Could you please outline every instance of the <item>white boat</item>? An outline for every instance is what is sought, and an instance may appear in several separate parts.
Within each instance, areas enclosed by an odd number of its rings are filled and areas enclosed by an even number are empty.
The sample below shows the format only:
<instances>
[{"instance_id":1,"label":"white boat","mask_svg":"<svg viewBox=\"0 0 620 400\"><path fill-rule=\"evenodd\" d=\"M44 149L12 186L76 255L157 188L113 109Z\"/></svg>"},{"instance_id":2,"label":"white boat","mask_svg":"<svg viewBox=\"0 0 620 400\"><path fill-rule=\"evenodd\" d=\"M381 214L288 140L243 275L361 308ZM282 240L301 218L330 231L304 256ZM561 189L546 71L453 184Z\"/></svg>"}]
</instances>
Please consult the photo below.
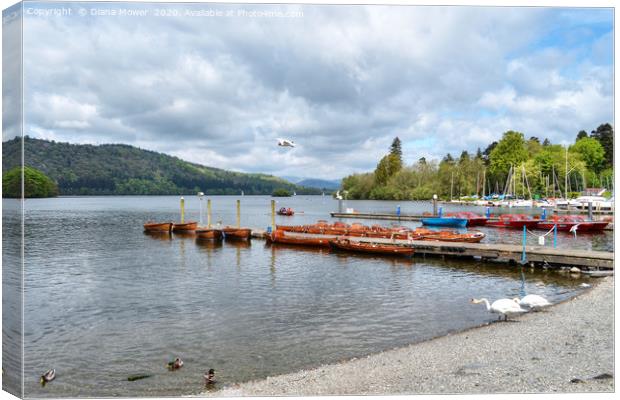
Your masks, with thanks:
<instances>
[{"instance_id":1,"label":"white boat","mask_svg":"<svg viewBox=\"0 0 620 400\"><path fill-rule=\"evenodd\" d=\"M613 209L614 203L614 198L607 199L601 196L581 196L574 200L577 208L586 209L588 208L589 203L592 203L592 207L598 210L602 209L605 210L609 210Z\"/></svg>"}]
</instances>

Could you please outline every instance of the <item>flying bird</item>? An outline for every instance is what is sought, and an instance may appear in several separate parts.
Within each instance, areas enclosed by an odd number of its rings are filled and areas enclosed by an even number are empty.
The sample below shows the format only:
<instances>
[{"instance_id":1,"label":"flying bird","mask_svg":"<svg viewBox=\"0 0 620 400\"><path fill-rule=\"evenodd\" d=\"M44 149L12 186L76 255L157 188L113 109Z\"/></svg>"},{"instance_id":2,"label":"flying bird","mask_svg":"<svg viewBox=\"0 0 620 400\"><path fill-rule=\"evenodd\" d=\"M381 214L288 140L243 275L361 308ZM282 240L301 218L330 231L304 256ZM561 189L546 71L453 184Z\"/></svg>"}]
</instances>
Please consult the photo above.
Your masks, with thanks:
<instances>
[{"instance_id":1,"label":"flying bird","mask_svg":"<svg viewBox=\"0 0 620 400\"><path fill-rule=\"evenodd\" d=\"M278 140L278 146L285 147L295 147L295 143L292 140L280 138Z\"/></svg>"}]
</instances>

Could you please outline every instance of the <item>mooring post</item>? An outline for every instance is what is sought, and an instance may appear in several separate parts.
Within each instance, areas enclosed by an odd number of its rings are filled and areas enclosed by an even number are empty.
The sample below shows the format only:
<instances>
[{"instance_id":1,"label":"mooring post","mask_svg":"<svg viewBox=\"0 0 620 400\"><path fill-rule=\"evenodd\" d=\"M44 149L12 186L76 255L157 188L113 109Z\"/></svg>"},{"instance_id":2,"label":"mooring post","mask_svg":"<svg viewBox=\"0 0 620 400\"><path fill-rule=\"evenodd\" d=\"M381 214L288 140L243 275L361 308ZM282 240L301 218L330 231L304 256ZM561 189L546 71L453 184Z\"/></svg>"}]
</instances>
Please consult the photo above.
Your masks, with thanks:
<instances>
[{"instance_id":1,"label":"mooring post","mask_svg":"<svg viewBox=\"0 0 620 400\"><path fill-rule=\"evenodd\" d=\"M442 217L443 209L443 207L439 207L438 216L440 218Z\"/></svg>"},{"instance_id":2,"label":"mooring post","mask_svg":"<svg viewBox=\"0 0 620 400\"><path fill-rule=\"evenodd\" d=\"M437 195L435 194L434 193L432 201L433 207L433 216L437 216L437 211L438 213L437 206Z\"/></svg>"},{"instance_id":3,"label":"mooring post","mask_svg":"<svg viewBox=\"0 0 620 400\"><path fill-rule=\"evenodd\" d=\"M396 214L399 220L400 220L401 210L401 209L400 205L398 205L396 210Z\"/></svg>"},{"instance_id":4,"label":"mooring post","mask_svg":"<svg viewBox=\"0 0 620 400\"><path fill-rule=\"evenodd\" d=\"M555 224L554 227L554 236L553 234L554 243L553 247L556 248L557 248L557 224Z\"/></svg>"},{"instance_id":5,"label":"mooring post","mask_svg":"<svg viewBox=\"0 0 620 400\"><path fill-rule=\"evenodd\" d=\"M275 232L276 227L275 216L276 215L275 208L275 200L271 200L271 231L274 232Z\"/></svg>"},{"instance_id":6,"label":"mooring post","mask_svg":"<svg viewBox=\"0 0 620 400\"><path fill-rule=\"evenodd\" d=\"M184 223L185 205L184 197L181 197L180 202L180 207L181 213L180 222L183 223Z\"/></svg>"},{"instance_id":7,"label":"mooring post","mask_svg":"<svg viewBox=\"0 0 620 400\"><path fill-rule=\"evenodd\" d=\"M591 222L593 219L593 212L592 203L590 200L588 203L588 218Z\"/></svg>"},{"instance_id":8,"label":"mooring post","mask_svg":"<svg viewBox=\"0 0 620 400\"><path fill-rule=\"evenodd\" d=\"M240 208L241 210L240 204L240 200L237 200L237 228L240 228Z\"/></svg>"},{"instance_id":9,"label":"mooring post","mask_svg":"<svg viewBox=\"0 0 620 400\"><path fill-rule=\"evenodd\" d=\"M342 200L340 197L338 200L338 212L341 214L343 211L343 205Z\"/></svg>"},{"instance_id":10,"label":"mooring post","mask_svg":"<svg viewBox=\"0 0 620 400\"><path fill-rule=\"evenodd\" d=\"M525 264L526 262L526 227L524 224L523 229L523 245L522 256L521 260L522 264Z\"/></svg>"},{"instance_id":11,"label":"mooring post","mask_svg":"<svg viewBox=\"0 0 620 400\"><path fill-rule=\"evenodd\" d=\"M543 208L541 216L541 220L544 220L542 221L546 220L546 210L547 209Z\"/></svg>"},{"instance_id":12,"label":"mooring post","mask_svg":"<svg viewBox=\"0 0 620 400\"><path fill-rule=\"evenodd\" d=\"M211 226L211 199L208 199L207 202L207 225L209 229Z\"/></svg>"},{"instance_id":13,"label":"mooring post","mask_svg":"<svg viewBox=\"0 0 620 400\"><path fill-rule=\"evenodd\" d=\"M203 199L204 193L202 192L198 192L199 202L199 215L200 213L199 222L200 226L204 225L203 224Z\"/></svg>"},{"instance_id":14,"label":"mooring post","mask_svg":"<svg viewBox=\"0 0 620 400\"><path fill-rule=\"evenodd\" d=\"M486 207L486 209L485 214L487 219L490 218L490 207Z\"/></svg>"}]
</instances>

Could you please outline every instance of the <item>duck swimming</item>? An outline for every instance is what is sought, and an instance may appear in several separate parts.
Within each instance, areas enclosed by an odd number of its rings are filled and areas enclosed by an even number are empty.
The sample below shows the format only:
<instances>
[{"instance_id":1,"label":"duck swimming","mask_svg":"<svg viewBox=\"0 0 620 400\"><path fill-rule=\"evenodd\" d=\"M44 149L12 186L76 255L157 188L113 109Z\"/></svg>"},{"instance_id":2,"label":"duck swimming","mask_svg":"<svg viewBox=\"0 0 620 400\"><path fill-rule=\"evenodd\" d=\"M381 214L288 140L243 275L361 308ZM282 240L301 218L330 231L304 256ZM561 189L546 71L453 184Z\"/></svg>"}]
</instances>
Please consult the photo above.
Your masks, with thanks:
<instances>
[{"instance_id":1,"label":"duck swimming","mask_svg":"<svg viewBox=\"0 0 620 400\"><path fill-rule=\"evenodd\" d=\"M40 382L43 387L46 383L50 382L55 379L56 373L55 374L55 369L51 369L46 372L40 377Z\"/></svg>"},{"instance_id":2,"label":"duck swimming","mask_svg":"<svg viewBox=\"0 0 620 400\"><path fill-rule=\"evenodd\" d=\"M167 365L168 369L173 370L180 369L183 365L183 361L178 357L173 361L169 362Z\"/></svg>"},{"instance_id":3,"label":"duck swimming","mask_svg":"<svg viewBox=\"0 0 620 400\"><path fill-rule=\"evenodd\" d=\"M205 385L209 385L217 383L214 377L215 373L214 369L209 369L203 376L205 380Z\"/></svg>"}]
</instances>

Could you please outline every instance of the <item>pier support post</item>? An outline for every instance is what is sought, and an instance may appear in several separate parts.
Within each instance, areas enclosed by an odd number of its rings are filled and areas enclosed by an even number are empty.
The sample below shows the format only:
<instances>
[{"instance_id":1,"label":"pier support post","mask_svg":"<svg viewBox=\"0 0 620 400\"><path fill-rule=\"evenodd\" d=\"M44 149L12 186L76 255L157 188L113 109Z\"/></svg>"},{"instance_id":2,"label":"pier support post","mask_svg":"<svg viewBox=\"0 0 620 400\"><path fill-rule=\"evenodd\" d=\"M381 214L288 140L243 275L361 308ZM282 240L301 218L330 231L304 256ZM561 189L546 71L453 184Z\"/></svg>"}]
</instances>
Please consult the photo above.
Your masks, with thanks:
<instances>
[{"instance_id":1,"label":"pier support post","mask_svg":"<svg viewBox=\"0 0 620 400\"><path fill-rule=\"evenodd\" d=\"M207 225L209 229L211 226L211 199L208 199L207 202Z\"/></svg>"},{"instance_id":2,"label":"pier support post","mask_svg":"<svg viewBox=\"0 0 620 400\"><path fill-rule=\"evenodd\" d=\"M433 216L437 216L437 195L435 194L434 193L432 201L433 205Z\"/></svg>"},{"instance_id":3,"label":"pier support post","mask_svg":"<svg viewBox=\"0 0 620 400\"><path fill-rule=\"evenodd\" d=\"M338 211L341 215L343 211L343 203L342 199L338 199Z\"/></svg>"},{"instance_id":4,"label":"pier support post","mask_svg":"<svg viewBox=\"0 0 620 400\"><path fill-rule=\"evenodd\" d=\"M593 219L593 214L592 201L588 202L588 218L591 222Z\"/></svg>"},{"instance_id":5,"label":"pier support post","mask_svg":"<svg viewBox=\"0 0 620 400\"><path fill-rule=\"evenodd\" d=\"M521 263L524 264L526 263L526 227L524 224L523 229L523 248L522 252Z\"/></svg>"},{"instance_id":6,"label":"pier support post","mask_svg":"<svg viewBox=\"0 0 620 400\"><path fill-rule=\"evenodd\" d=\"M554 242L553 247L556 248L557 248L557 224L555 225L554 226L553 238Z\"/></svg>"},{"instance_id":7,"label":"pier support post","mask_svg":"<svg viewBox=\"0 0 620 400\"><path fill-rule=\"evenodd\" d=\"M240 213L241 211L240 200L237 200L237 228L240 228Z\"/></svg>"},{"instance_id":8,"label":"pier support post","mask_svg":"<svg viewBox=\"0 0 620 400\"><path fill-rule=\"evenodd\" d=\"M180 223L184 223L185 205L184 197L181 197L180 202L180 208L181 214L180 219Z\"/></svg>"},{"instance_id":9,"label":"pier support post","mask_svg":"<svg viewBox=\"0 0 620 400\"><path fill-rule=\"evenodd\" d=\"M272 232L275 232L276 227L275 216L276 215L275 208L275 200L271 200L271 228Z\"/></svg>"}]
</instances>

